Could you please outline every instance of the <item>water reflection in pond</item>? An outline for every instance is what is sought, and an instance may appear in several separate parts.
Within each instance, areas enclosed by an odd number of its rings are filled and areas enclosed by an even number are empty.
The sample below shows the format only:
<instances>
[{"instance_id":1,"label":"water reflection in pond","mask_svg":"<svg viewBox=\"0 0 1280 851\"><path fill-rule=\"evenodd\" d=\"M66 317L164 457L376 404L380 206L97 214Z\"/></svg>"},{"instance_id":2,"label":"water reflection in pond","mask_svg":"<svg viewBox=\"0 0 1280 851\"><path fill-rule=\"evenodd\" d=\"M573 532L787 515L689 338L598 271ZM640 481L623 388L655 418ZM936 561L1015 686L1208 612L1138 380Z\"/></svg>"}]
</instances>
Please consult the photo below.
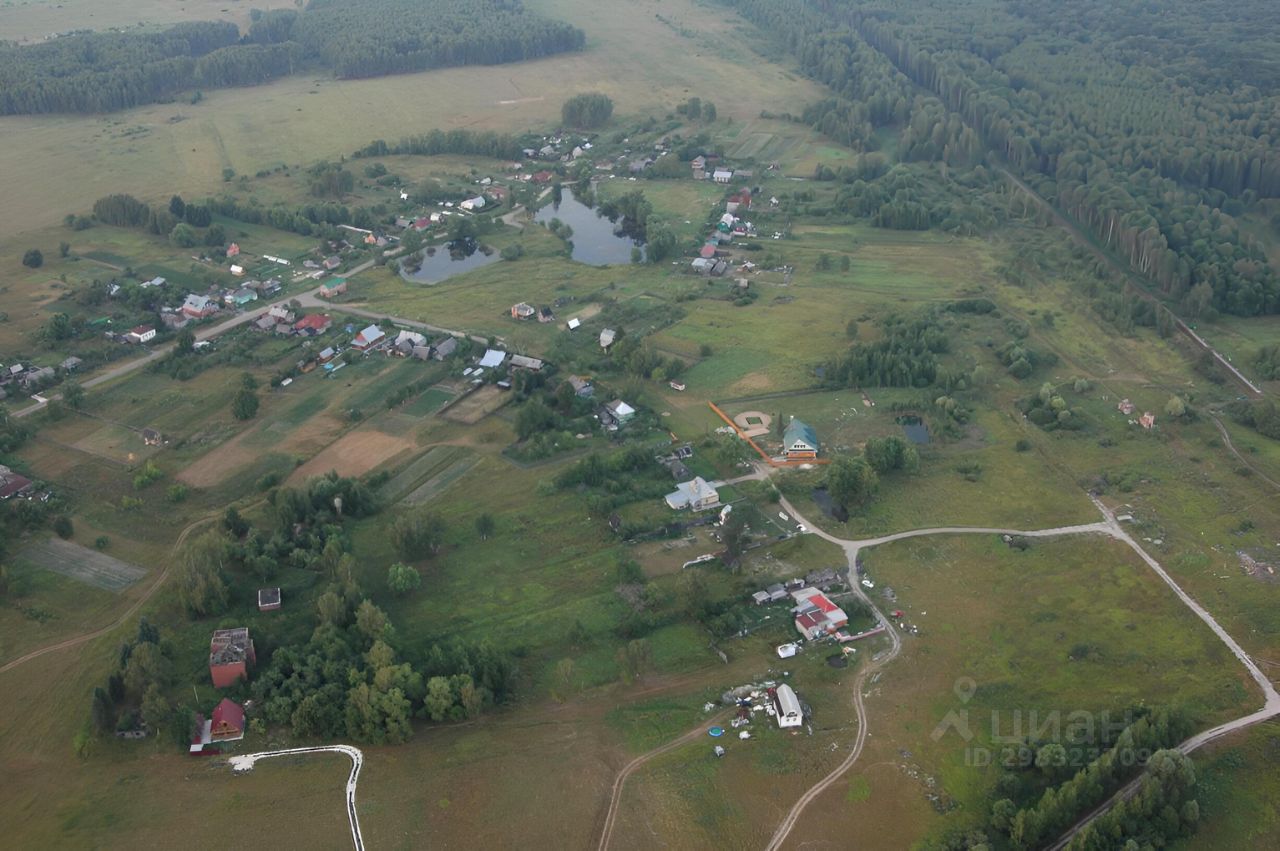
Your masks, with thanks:
<instances>
[{"instance_id":1,"label":"water reflection in pond","mask_svg":"<svg viewBox=\"0 0 1280 851\"><path fill-rule=\"evenodd\" d=\"M460 239L443 245L425 248L417 258L406 258L402 264L402 275L405 279L421 283L439 283L450 277L491 263L499 259L499 253L486 246L480 246L475 239ZM415 271L414 264L420 264Z\"/></svg>"},{"instance_id":2,"label":"water reflection in pond","mask_svg":"<svg viewBox=\"0 0 1280 851\"><path fill-rule=\"evenodd\" d=\"M930 443L930 434L927 426L921 417L913 415L905 415L897 418L897 422L903 429L905 435L913 444L922 445Z\"/></svg>"},{"instance_id":3,"label":"water reflection in pond","mask_svg":"<svg viewBox=\"0 0 1280 851\"><path fill-rule=\"evenodd\" d=\"M550 223L554 218L571 227L572 258L576 261L595 266L631 263L632 249L639 247L643 251L642 242L622 232L619 225L612 222L595 208L588 206L577 199L571 191L566 191L560 203L545 206L535 214L535 222Z\"/></svg>"}]
</instances>

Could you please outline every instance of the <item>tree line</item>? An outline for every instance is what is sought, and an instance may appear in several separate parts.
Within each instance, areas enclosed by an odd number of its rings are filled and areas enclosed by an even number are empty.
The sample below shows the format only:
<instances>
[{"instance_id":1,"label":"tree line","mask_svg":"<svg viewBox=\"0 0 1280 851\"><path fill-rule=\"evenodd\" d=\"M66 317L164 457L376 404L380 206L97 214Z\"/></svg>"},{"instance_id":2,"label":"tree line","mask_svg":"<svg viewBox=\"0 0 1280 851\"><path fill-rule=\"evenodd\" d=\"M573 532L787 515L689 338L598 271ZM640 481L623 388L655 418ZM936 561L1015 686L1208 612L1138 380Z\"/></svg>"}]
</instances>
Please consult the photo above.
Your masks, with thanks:
<instances>
[{"instance_id":1,"label":"tree line","mask_svg":"<svg viewBox=\"0 0 1280 851\"><path fill-rule=\"evenodd\" d=\"M101 113L166 100L191 89L254 85L304 70L327 69L339 78L371 77L462 65L507 63L582 49L586 37L580 29L527 11L518 0L311 0L304 10L253 11L249 31L243 38L236 24L226 21L180 23L156 33L80 32L33 45L0 44L0 115L64 112Z\"/></svg>"}]
</instances>

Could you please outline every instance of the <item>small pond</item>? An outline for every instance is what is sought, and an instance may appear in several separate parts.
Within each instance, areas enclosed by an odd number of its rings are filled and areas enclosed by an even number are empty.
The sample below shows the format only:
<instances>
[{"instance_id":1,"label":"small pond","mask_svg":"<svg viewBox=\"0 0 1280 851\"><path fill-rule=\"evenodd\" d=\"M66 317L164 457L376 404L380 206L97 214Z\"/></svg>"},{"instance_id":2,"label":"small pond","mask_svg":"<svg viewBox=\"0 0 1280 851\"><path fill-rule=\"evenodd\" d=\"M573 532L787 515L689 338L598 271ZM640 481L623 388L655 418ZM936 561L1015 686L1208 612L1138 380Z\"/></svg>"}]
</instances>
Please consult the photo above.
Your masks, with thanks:
<instances>
[{"instance_id":1,"label":"small pond","mask_svg":"<svg viewBox=\"0 0 1280 851\"><path fill-rule=\"evenodd\" d=\"M548 223L555 218L571 227L572 258L576 261L590 265L600 266L631 263L633 247L643 248L643 243L623 233L619 226L604 216L596 209L580 202L570 190L565 190L560 204L550 204L540 209L535 216L535 222Z\"/></svg>"},{"instance_id":2,"label":"small pond","mask_svg":"<svg viewBox=\"0 0 1280 851\"><path fill-rule=\"evenodd\" d=\"M901 426L905 435L913 444L922 445L930 443L930 434L927 426L921 417L913 415L905 415L897 418L896 422Z\"/></svg>"},{"instance_id":3,"label":"small pond","mask_svg":"<svg viewBox=\"0 0 1280 851\"><path fill-rule=\"evenodd\" d=\"M811 497L815 503L823 512L826 515L841 522L846 522L848 519L848 511L834 504L826 488L814 488L811 493Z\"/></svg>"},{"instance_id":4,"label":"small pond","mask_svg":"<svg viewBox=\"0 0 1280 851\"><path fill-rule=\"evenodd\" d=\"M413 282L433 284L439 283L453 276L491 263L500 259L499 253L490 249L488 254L474 239L463 239L437 246L429 247L423 250L420 256L421 267L416 271L411 272L402 265L402 277ZM407 259L403 262L411 269L413 263Z\"/></svg>"}]
</instances>

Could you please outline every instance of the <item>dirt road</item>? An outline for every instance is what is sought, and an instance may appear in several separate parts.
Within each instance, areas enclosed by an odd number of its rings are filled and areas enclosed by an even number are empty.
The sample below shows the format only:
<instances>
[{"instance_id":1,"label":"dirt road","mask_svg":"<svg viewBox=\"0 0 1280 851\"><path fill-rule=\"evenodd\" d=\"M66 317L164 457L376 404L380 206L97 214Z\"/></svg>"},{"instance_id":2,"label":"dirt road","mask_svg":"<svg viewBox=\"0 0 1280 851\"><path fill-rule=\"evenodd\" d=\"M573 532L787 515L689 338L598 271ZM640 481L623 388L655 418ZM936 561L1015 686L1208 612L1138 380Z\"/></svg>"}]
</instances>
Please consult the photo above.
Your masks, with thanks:
<instances>
[{"instance_id":1,"label":"dirt road","mask_svg":"<svg viewBox=\"0 0 1280 851\"><path fill-rule=\"evenodd\" d=\"M891 624L864 593L857 579L856 569L858 554L863 549L914 537L944 534L1004 534L1022 537L1041 538L1085 534L1105 535L1127 544L1169 587L1181 601L1219 637L1250 674L1264 695L1264 706L1259 710L1191 737L1177 747L1185 753L1223 736L1280 715L1280 694L1254 661L1214 618L1176 583L1160 564L1143 549L1121 526L1107 507L1091 494L1090 498L1104 518L1101 522L1039 530L1017 530L981 527L938 527L906 531L869 539L851 540L838 538L811 523L783 496L780 505L798 522L820 537L843 548L848 560L848 584L868 606L893 642L890 650L862 671L854 685L854 704L858 725L858 733L850 753L833 771L807 791L795 804L776 830L768 846L768 851L780 849L807 806L845 774L860 757L868 731L863 689L868 676L890 662L901 651L901 638ZM1140 783L1140 776L1075 825L1053 848L1063 848L1080 829L1120 800L1135 793Z\"/></svg>"}]
</instances>

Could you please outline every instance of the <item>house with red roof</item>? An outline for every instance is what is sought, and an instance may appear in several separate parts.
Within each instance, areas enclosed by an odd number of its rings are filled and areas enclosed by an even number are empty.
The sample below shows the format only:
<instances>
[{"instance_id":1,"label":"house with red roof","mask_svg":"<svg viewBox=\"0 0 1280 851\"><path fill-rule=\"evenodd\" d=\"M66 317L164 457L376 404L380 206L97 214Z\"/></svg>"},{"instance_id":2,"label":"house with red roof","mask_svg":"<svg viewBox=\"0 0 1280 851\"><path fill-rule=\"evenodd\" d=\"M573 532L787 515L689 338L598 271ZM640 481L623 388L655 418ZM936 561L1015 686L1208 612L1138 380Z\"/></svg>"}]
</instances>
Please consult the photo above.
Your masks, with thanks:
<instances>
[{"instance_id":1,"label":"house with red roof","mask_svg":"<svg viewBox=\"0 0 1280 851\"><path fill-rule=\"evenodd\" d=\"M699 256L704 259L710 259L715 257L716 253L716 246L709 243L703 245L699 252Z\"/></svg>"},{"instance_id":2,"label":"house with red roof","mask_svg":"<svg viewBox=\"0 0 1280 851\"><path fill-rule=\"evenodd\" d=\"M318 314L309 314L298 320L293 327L294 333L303 336L317 336L326 332L331 327L331 319L328 315Z\"/></svg>"},{"instance_id":3,"label":"house with red roof","mask_svg":"<svg viewBox=\"0 0 1280 851\"><path fill-rule=\"evenodd\" d=\"M215 742L240 740L244 737L245 717L243 707L228 698L224 698L212 712L209 734L210 741Z\"/></svg>"},{"instance_id":4,"label":"house with red roof","mask_svg":"<svg viewBox=\"0 0 1280 851\"><path fill-rule=\"evenodd\" d=\"M848 615L820 590L812 586L793 590L791 594L797 605L792 609L796 616L794 623L797 630L807 639L815 639L827 634L831 634L848 624Z\"/></svg>"},{"instance_id":5,"label":"house with red roof","mask_svg":"<svg viewBox=\"0 0 1280 851\"><path fill-rule=\"evenodd\" d=\"M553 177L552 172L544 170L543 171L539 171L533 174L531 179L535 183L544 184L550 181Z\"/></svg>"}]
</instances>

